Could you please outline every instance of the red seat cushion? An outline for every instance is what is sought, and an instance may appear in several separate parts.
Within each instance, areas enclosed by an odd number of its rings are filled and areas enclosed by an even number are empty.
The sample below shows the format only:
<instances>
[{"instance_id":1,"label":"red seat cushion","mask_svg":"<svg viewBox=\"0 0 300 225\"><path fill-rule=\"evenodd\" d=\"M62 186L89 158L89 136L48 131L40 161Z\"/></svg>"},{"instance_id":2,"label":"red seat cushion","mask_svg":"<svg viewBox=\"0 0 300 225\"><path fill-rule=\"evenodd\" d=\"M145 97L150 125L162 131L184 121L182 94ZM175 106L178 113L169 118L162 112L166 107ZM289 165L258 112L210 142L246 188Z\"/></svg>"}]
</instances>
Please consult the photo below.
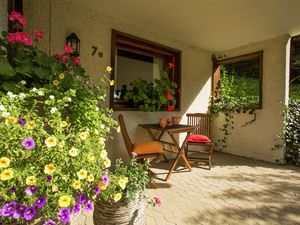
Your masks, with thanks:
<instances>
[{"instance_id":1,"label":"red seat cushion","mask_svg":"<svg viewBox=\"0 0 300 225\"><path fill-rule=\"evenodd\" d=\"M191 134L188 138L188 142L201 143L210 143L211 141L208 137L204 135L194 134L192 136Z\"/></svg>"}]
</instances>

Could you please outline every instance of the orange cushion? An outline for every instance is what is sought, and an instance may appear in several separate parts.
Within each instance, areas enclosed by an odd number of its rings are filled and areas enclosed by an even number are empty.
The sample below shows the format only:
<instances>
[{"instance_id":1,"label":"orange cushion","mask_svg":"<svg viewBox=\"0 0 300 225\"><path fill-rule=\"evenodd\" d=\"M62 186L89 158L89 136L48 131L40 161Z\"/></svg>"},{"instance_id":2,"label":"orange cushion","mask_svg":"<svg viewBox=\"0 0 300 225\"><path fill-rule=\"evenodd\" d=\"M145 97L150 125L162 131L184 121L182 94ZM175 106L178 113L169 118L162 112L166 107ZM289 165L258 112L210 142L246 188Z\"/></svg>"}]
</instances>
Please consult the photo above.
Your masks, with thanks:
<instances>
[{"instance_id":1,"label":"orange cushion","mask_svg":"<svg viewBox=\"0 0 300 225\"><path fill-rule=\"evenodd\" d=\"M206 136L205 135L193 134L194 135L190 135L188 138L188 142L201 143L208 143L212 141Z\"/></svg>"},{"instance_id":2,"label":"orange cushion","mask_svg":"<svg viewBox=\"0 0 300 225\"><path fill-rule=\"evenodd\" d=\"M154 141L145 141L147 142L142 142L134 144L133 153L134 151L137 155L154 154L162 154L163 152L163 150L161 146L158 142Z\"/></svg>"}]
</instances>

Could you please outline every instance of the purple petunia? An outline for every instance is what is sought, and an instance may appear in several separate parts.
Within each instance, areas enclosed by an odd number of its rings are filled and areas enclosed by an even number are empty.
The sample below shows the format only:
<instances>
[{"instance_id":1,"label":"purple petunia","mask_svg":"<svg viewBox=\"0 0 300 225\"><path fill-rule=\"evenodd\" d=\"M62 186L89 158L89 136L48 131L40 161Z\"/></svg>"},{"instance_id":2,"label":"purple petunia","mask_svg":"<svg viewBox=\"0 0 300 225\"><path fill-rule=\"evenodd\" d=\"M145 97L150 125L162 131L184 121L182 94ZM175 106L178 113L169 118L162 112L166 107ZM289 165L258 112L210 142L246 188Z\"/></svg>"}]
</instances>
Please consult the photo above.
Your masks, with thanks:
<instances>
[{"instance_id":1,"label":"purple petunia","mask_svg":"<svg viewBox=\"0 0 300 225\"><path fill-rule=\"evenodd\" d=\"M85 204L84 210L88 212L88 211L92 211L93 209L93 202L89 200L86 205Z\"/></svg>"},{"instance_id":2,"label":"purple petunia","mask_svg":"<svg viewBox=\"0 0 300 225\"><path fill-rule=\"evenodd\" d=\"M38 189L38 187L34 185L30 185L32 186L28 186L25 190L25 193L31 196L35 194L35 193Z\"/></svg>"},{"instance_id":3,"label":"purple petunia","mask_svg":"<svg viewBox=\"0 0 300 225\"><path fill-rule=\"evenodd\" d=\"M70 210L67 208L61 208L58 214L57 214L59 218L60 221L64 223L68 223L70 220Z\"/></svg>"},{"instance_id":4,"label":"purple petunia","mask_svg":"<svg viewBox=\"0 0 300 225\"><path fill-rule=\"evenodd\" d=\"M24 218L24 215L26 208L27 207L21 204L17 204L16 209L13 215L14 220L15 219Z\"/></svg>"},{"instance_id":5,"label":"purple petunia","mask_svg":"<svg viewBox=\"0 0 300 225\"><path fill-rule=\"evenodd\" d=\"M56 222L52 221L53 220L49 220L45 222L44 225L56 225Z\"/></svg>"},{"instance_id":6,"label":"purple petunia","mask_svg":"<svg viewBox=\"0 0 300 225\"><path fill-rule=\"evenodd\" d=\"M42 196L41 196L39 197L38 197L35 203L35 206L38 208L42 208L46 203L46 197Z\"/></svg>"},{"instance_id":7,"label":"purple petunia","mask_svg":"<svg viewBox=\"0 0 300 225\"><path fill-rule=\"evenodd\" d=\"M94 190L93 190L95 194L95 195L99 195L101 191L101 190L97 185Z\"/></svg>"},{"instance_id":8,"label":"purple petunia","mask_svg":"<svg viewBox=\"0 0 300 225\"><path fill-rule=\"evenodd\" d=\"M52 176L47 176L46 178L46 182L48 182L48 183L52 181Z\"/></svg>"},{"instance_id":9,"label":"purple petunia","mask_svg":"<svg viewBox=\"0 0 300 225\"><path fill-rule=\"evenodd\" d=\"M16 209L17 203L15 202L9 202L11 203L7 203L2 207L1 212L1 216L5 217L9 217L13 216L14 213Z\"/></svg>"},{"instance_id":10,"label":"purple petunia","mask_svg":"<svg viewBox=\"0 0 300 225\"><path fill-rule=\"evenodd\" d=\"M84 204L86 201L87 200L85 195L80 193L76 194L78 195L79 202L80 204Z\"/></svg>"},{"instance_id":11,"label":"purple petunia","mask_svg":"<svg viewBox=\"0 0 300 225\"><path fill-rule=\"evenodd\" d=\"M80 210L81 209L80 204L79 202L76 202L74 208L73 206L73 211L74 213L78 213Z\"/></svg>"},{"instance_id":12,"label":"purple petunia","mask_svg":"<svg viewBox=\"0 0 300 225\"><path fill-rule=\"evenodd\" d=\"M32 219L36 214L36 210L34 206L31 206L27 207L24 213L24 219L27 220L27 221Z\"/></svg>"},{"instance_id":13,"label":"purple petunia","mask_svg":"<svg viewBox=\"0 0 300 225\"><path fill-rule=\"evenodd\" d=\"M24 126L26 122L25 119L21 118L20 118L18 122L21 126Z\"/></svg>"},{"instance_id":14,"label":"purple petunia","mask_svg":"<svg viewBox=\"0 0 300 225\"><path fill-rule=\"evenodd\" d=\"M29 150L35 147L35 141L33 139L29 138L25 138L22 142L23 143L21 143L23 147L27 150Z\"/></svg>"},{"instance_id":15,"label":"purple petunia","mask_svg":"<svg viewBox=\"0 0 300 225\"><path fill-rule=\"evenodd\" d=\"M7 191L12 192L16 192L16 188L17 187L13 186Z\"/></svg>"},{"instance_id":16,"label":"purple petunia","mask_svg":"<svg viewBox=\"0 0 300 225\"><path fill-rule=\"evenodd\" d=\"M103 183L107 186L109 183L109 179L108 175L104 175L102 178Z\"/></svg>"}]
</instances>

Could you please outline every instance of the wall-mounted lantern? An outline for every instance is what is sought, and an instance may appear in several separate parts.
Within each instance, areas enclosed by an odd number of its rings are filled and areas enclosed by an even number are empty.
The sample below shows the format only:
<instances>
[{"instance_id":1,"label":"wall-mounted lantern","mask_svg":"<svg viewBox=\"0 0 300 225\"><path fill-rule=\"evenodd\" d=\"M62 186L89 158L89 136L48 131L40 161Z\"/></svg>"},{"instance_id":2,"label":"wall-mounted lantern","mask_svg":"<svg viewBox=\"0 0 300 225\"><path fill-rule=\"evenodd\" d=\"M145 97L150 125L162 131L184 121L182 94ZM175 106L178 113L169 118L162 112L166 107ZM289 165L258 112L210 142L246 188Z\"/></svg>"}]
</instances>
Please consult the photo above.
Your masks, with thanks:
<instances>
[{"instance_id":1,"label":"wall-mounted lantern","mask_svg":"<svg viewBox=\"0 0 300 225\"><path fill-rule=\"evenodd\" d=\"M66 39L66 44L70 45L74 50L74 53L72 55L77 57L78 55L79 57L80 51L80 40L76 34L75 33L71 33Z\"/></svg>"}]
</instances>

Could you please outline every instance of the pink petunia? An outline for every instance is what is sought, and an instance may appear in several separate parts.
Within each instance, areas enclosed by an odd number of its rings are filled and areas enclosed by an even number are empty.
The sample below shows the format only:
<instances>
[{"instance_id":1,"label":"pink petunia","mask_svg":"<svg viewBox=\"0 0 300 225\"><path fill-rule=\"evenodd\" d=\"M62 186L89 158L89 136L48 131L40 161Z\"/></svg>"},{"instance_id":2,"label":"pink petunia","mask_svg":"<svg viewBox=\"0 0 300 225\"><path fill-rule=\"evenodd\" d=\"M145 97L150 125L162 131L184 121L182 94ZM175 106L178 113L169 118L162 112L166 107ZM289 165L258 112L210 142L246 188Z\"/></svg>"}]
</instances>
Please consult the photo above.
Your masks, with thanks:
<instances>
[{"instance_id":1,"label":"pink petunia","mask_svg":"<svg viewBox=\"0 0 300 225\"><path fill-rule=\"evenodd\" d=\"M17 21L19 24L23 25L27 24L27 22L22 14L18 12L13 11L9 16L9 20L13 21Z\"/></svg>"},{"instance_id":2,"label":"pink petunia","mask_svg":"<svg viewBox=\"0 0 300 225\"><path fill-rule=\"evenodd\" d=\"M156 205L160 207L161 207L162 203L161 199L158 197L153 197L155 204Z\"/></svg>"},{"instance_id":3,"label":"pink petunia","mask_svg":"<svg viewBox=\"0 0 300 225\"><path fill-rule=\"evenodd\" d=\"M39 30L34 30L32 33L36 40L40 41L41 39L42 41L43 36L43 32Z\"/></svg>"},{"instance_id":4,"label":"pink petunia","mask_svg":"<svg viewBox=\"0 0 300 225\"><path fill-rule=\"evenodd\" d=\"M72 47L70 45L66 44L65 44L63 48L63 51L66 53L73 53L74 51Z\"/></svg>"}]
</instances>

